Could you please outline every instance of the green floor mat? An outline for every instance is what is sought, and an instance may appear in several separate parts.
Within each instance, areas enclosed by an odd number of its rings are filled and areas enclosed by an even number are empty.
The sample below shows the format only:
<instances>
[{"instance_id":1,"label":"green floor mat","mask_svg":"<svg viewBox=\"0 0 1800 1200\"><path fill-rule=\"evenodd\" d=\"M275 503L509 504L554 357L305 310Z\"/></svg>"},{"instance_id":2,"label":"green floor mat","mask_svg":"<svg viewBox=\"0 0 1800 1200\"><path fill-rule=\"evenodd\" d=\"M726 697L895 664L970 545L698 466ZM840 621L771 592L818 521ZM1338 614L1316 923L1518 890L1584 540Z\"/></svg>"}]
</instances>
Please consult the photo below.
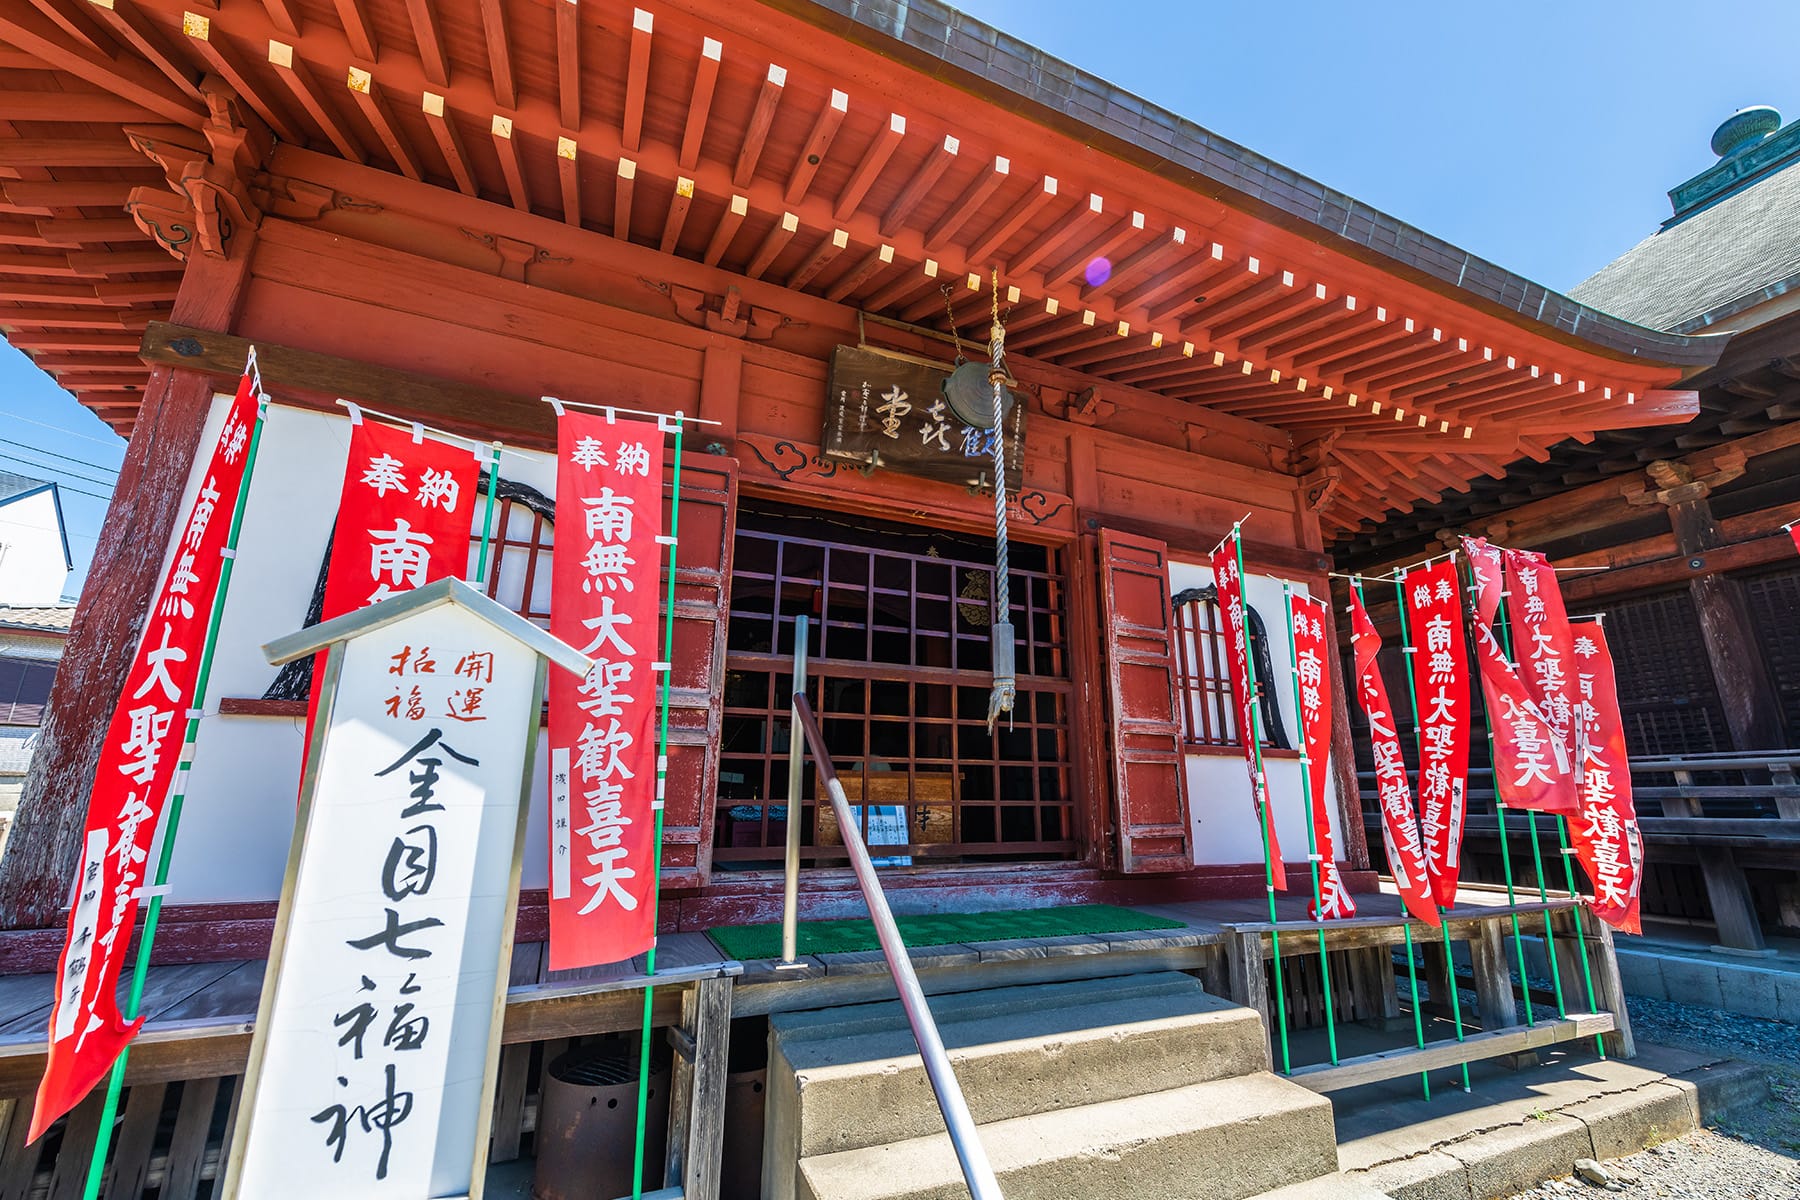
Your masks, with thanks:
<instances>
[{"instance_id":1,"label":"green floor mat","mask_svg":"<svg viewBox=\"0 0 1800 1200\"><path fill-rule=\"evenodd\" d=\"M902 915L895 919L907 947L1129 931L1183 928L1179 922L1112 905L1094 904L1061 907L969 913ZM873 924L865 918L801 922L798 928L798 951L802 955L879 949ZM726 953L739 960L775 958L781 955L781 924L777 923L713 928L707 933Z\"/></svg>"}]
</instances>

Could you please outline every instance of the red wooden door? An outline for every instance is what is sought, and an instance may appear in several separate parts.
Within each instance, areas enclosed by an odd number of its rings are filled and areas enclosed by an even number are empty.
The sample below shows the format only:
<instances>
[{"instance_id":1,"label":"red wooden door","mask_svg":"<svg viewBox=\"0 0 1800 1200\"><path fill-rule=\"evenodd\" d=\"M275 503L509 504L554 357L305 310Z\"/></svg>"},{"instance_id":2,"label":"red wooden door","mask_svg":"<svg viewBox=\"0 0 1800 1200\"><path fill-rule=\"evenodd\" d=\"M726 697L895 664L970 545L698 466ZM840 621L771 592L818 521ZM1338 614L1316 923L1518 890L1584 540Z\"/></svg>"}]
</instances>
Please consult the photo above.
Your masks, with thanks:
<instances>
[{"instance_id":1,"label":"red wooden door","mask_svg":"<svg viewBox=\"0 0 1800 1200\"><path fill-rule=\"evenodd\" d=\"M669 758L665 800L662 882L665 888L695 888L709 879L718 780L727 615L737 500L737 460L705 454L688 454L682 460L669 728Z\"/></svg>"},{"instance_id":2,"label":"red wooden door","mask_svg":"<svg viewBox=\"0 0 1800 1200\"><path fill-rule=\"evenodd\" d=\"M1172 638L1167 546L1161 541L1103 529L1099 537L1103 629L1108 672L1113 786L1117 806L1120 868L1128 872L1163 872L1185 870L1193 864L1182 737L1175 707L1176 670Z\"/></svg>"}]
</instances>

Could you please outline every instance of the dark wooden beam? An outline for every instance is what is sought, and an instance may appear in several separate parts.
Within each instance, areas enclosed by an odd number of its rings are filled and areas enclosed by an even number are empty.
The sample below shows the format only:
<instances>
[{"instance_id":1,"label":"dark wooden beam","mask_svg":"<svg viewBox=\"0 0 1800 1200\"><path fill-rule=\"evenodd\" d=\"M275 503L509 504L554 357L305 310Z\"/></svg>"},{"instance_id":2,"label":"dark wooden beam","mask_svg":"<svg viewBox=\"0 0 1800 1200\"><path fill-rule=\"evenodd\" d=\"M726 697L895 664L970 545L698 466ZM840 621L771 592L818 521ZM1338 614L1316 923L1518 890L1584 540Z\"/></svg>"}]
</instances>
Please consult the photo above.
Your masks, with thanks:
<instances>
[{"instance_id":1,"label":"dark wooden beam","mask_svg":"<svg viewBox=\"0 0 1800 1200\"><path fill-rule=\"evenodd\" d=\"M419 52L419 60L427 80L441 87L448 85L448 71L445 53L434 10L434 0L406 0L406 6Z\"/></svg>"},{"instance_id":2,"label":"dark wooden beam","mask_svg":"<svg viewBox=\"0 0 1800 1200\"><path fill-rule=\"evenodd\" d=\"M363 7L363 0L332 0L353 55L373 65L377 60L378 54L371 24Z\"/></svg>"},{"instance_id":3,"label":"dark wooden beam","mask_svg":"<svg viewBox=\"0 0 1800 1200\"><path fill-rule=\"evenodd\" d=\"M722 59L722 43L715 39L708 37L703 40L702 52L697 65L695 79L690 92L688 111L677 162L682 170L689 171L696 169L703 140Z\"/></svg>"},{"instance_id":4,"label":"dark wooden beam","mask_svg":"<svg viewBox=\"0 0 1800 1200\"><path fill-rule=\"evenodd\" d=\"M277 77L288 87L302 107L346 159L361 164L367 160L364 151L328 103L305 63L296 59L292 45L271 38L268 51L269 61Z\"/></svg>"},{"instance_id":5,"label":"dark wooden beam","mask_svg":"<svg viewBox=\"0 0 1800 1200\"><path fill-rule=\"evenodd\" d=\"M517 93L511 64L510 39L503 7L503 0L479 0L488 55L490 78L496 105L504 109L513 109L517 103Z\"/></svg>"},{"instance_id":6,"label":"dark wooden beam","mask_svg":"<svg viewBox=\"0 0 1800 1200\"><path fill-rule=\"evenodd\" d=\"M798 204L807 194L818 168L824 160L847 113L848 93L833 89L828 105L820 110L789 174L784 194L784 201L790 205Z\"/></svg>"},{"instance_id":7,"label":"dark wooden beam","mask_svg":"<svg viewBox=\"0 0 1800 1200\"><path fill-rule=\"evenodd\" d=\"M746 128L733 176L734 187L747 188L755 175L755 170L784 92L787 74L786 68L771 63Z\"/></svg>"},{"instance_id":8,"label":"dark wooden beam","mask_svg":"<svg viewBox=\"0 0 1800 1200\"><path fill-rule=\"evenodd\" d=\"M115 0L92 0L102 19L109 24L115 35L131 46L183 92L197 102L203 100L193 71L177 57L162 33L137 9L130 6L120 9Z\"/></svg>"},{"instance_id":9,"label":"dark wooden beam","mask_svg":"<svg viewBox=\"0 0 1800 1200\"><path fill-rule=\"evenodd\" d=\"M514 124L512 119L499 114L493 114L490 124L490 132L503 172L513 207L519 211L529 213L531 209L529 194L514 136Z\"/></svg>"},{"instance_id":10,"label":"dark wooden beam","mask_svg":"<svg viewBox=\"0 0 1800 1200\"><path fill-rule=\"evenodd\" d=\"M547 445L555 438L554 415L538 398L498 391L445 379L433 378L259 341L254 343L264 384L285 399L301 399L332 410L337 396L353 397L406 418L425 421L478 438L490 437L493 427L512 429ZM243 338L160 322L150 323L139 348L140 359L153 366L177 367L219 380L237 380L253 343Z\"/></svg>"},{"instance_id":11,"label":"dark wooden beam","mask_svg":"<svg viewBox=\"0 0 1800 1200\"><path fill-rule=\"evenodd\" d=\"M833 211L834 218L842 223L856 212L869 189L897 148L905 133L906 126L905 117L893 112L883 128L870 143L838 198Z\"/></svg>"},{"instance_id":12,"label":"dark wooden beam","mask_svg":"<svg viewBox=\"0 0 1800 1200\"><path fill-rule=\"evenodd\" d=\"M784 212L779 220L770 230L745 269L746 277L759 280L799 229L798 218L790 212Z\"/></svg>"},{"instance_id":13,"label":"dark wooden beam","mask_svg":"<svg viewBox=\"0 0 1800 1200\"><path fill-rule=\"evenodd\" d=\"M578 148L576 141L566 136L559 136L557 150L557 167L565 224L579 228L582 224L582 211L580 194ZM629 228L629 195L627 192L625 206L625 226ZM626 160L621 159L621 170ZM619 220L615 212L615 224Z\"/></svg>"},{"instance_id":14,"label":"dark wooden beam","mask_svg":"<svg viewBox=\"0 0 1800 1200\"><path fill-rule=\"evenodd\" d=\"M626 153L636 153L640 147L643 115L647 92L647 77L652 45L654 21L651 13L641 8L634 8L632 30L627 72L625 102L621 125L622 144Z\"/></svg>"},{"instance_id":15,"label":"dark wooden beam","mask_svg":"<svg viewBox=\"0 0 1800 1200\"><path fill-rule=\"evenodd\" d=\"M413 181L423 181L423 175L416 156L397 125L383 95L377 92L371 72L353 66L348 68L346 82L352 96L400 171Z\"/></svg>"},{"instance_id":16,"label":"dark wooden beam","mask_svg":"<svg viewBox=\"0 0 1800 1200\"><path fill-rule=\"evenodd\" d=\"M476 196L478 190L468 163L462 137L447 109L445 97L427 90L422 96L422 110L459 191L468 196Z\"/></svg>"},{"instance_id":17,"label":"dark wooden beam","mask_svg":"<svg viewBox=\"0 0 1800 1200\"><path fill-rule=\"evenodd\" d=\"M565 129L575 134L580 131L582 121L579 0L551 0L555 10L556 48L558 80L559 115ZM424 0L410 0L417 4Z\"/></svg>"}]
</instances>

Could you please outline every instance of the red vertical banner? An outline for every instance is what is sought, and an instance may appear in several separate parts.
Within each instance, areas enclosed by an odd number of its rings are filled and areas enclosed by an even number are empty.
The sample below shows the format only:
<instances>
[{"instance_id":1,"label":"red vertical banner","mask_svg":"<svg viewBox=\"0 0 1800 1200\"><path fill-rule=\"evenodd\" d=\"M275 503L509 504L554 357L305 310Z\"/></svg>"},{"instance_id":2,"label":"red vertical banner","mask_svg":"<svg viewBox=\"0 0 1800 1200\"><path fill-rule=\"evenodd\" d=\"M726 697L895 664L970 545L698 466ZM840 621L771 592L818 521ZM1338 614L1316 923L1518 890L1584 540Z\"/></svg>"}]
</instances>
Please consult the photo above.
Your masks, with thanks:
<instances>
[{"instance_id":1,"label":"red vertical banner","mask_svg":"<svg viewBox=\"0 0 1800 1200\"><path fill-rule=\"evenodd\" d=\"M418 427L411 430L355 418L331 547L321 619L326 621L442 578L466 575L480 467L469 449L426 437ZM307 744L322 685L324 654L315 657L309 705ZM417 688L400 692L397 705L424 703Z\"/></svg>"},{"instance_id":2,"label":"red vertical banner","mask_svg":"<svg viewBox=\"0 0 1800 1200\"><path fill-rule=\"evenodd\" d=\"M1326 640L1326 602L1294 593L1289 596L1289 619L1293 638L1303 765L1307 780L1314 849L1319 865L1319 900L1312 913L1315 920L1353 917L1357 910L1338 867L1329 815L1332 796L1328 770L1332 722L1332 693L1329 675L1330 652Z\"/></svg>"},{"instance_id":3,"label":"red vertical banner","mask_svg":"<svg viewBox=\"0 0 1800 1200\"><path fill-rule=\"evenodd\" d=\"M1583 762L1578 811L1569 821L1569 834L1580 863L1594 886L1594 912L1605 922L1628 933L1640 933L1639 901L1645 853L1634 808L1622 717L1617 696L1614 663L1599 619L1572 622L1576 696L1574 716L1578 752Z\"/></svg>"},{"instance_id":4,"label":"red vertical banner","mask_svg":"<svg viewBox=\"0 0 1800 1200\"><path fill-rule=\"evenodd\" d=\"M1433 901L1430 880L1406 768L1384 682L1376 665L1381 639L1368 616L1357 590L1351 589L1352 642L1359 697L1369 724L1384 842L1389 864L1405 907L1416 918L1436 927L1441 921Z\"/></svg>"},{"instance_id":5,"label":"red vertical banner","mask_svg":"<svg viewBox=\"0 0 1800 1200\"><path fill-rule=\"evenodd\" d=\"M1573 775L1569 755L1560 737L1504 652L1493 627L1504 589L1504 552L1480 539L1464 538L1463 549L1472 569L1475 596L1472 626L1483 695L1493 739L1494 777L1499 801L1506 806L1555 813L1572 813L1574 800Z\"/></svg>"},{"instance_id":6,"label":"red vertical banner","mask_svg":"<svg viewBox=\"0 0 1800 1200\"><path fill-rule=\"evenodd\" d=\"M1526 688L1554 736L1551 758L1568 764L1568 773L1548 802L1547 812L1573 812L1583 767L1574 755L1573 704L1573 637L1554 570L1543 553L1506 549L1504 555L1508 585L1504 593L1511 630L1513 659Z\"/></svg>"},{"instance_id":7,"label":"red vertical banner","mask_svg":"<svg viewBox=\"0 0 1800 1200\"><path fill-rule=\"evenodd\" d=\"M203 698L195 694L234 512L239 502L258 402L250 375L242 379L204 468L200 489L175 529L173 552L146 616L140 642L101 747L89 801L64 949L59 960L46 1063L28 1137L33 1141L101 1080L136 1032L142 1018L126 1023L116 1003L119 977L132 934L149 855L180 761L186 726Z\"/></svg>"},{"instance_id":8,"label":"red vertical banner","mask_svg":"<svg viewBox=\"0 0 1800 1200\"><path fill-rule=\"evenodd\" d=\"M559 418L556 499L560 520L553 558L550 632L596 661L585 681L557 672L549 688L550 832L549 969L558 970L615 962L646 952L654 943L655 811L658 807L656 725L658 686L659 613L662 543L663 432L657 425L565 411Z\"/></svg>"},{"instance_id":9,"label":"red vertical banner","mask_svg":"<svg viewBox=\"0 0 1800 1200\"><path fill-rule=\"evenodd\" d=\"M1460 868L1460 850L1465 814L1471 718L1468 660L1454 560L1448 560L1404 573L1401 591L1407 614L1410 664L1417 709L1420 760L1418 806L1432 893L1438 905L1454 905Z\"/></svg>"},{"instance_id":10,"label":"red vertical banner","mask_svg":"<svg viewBox=\"0 0 1800 1200\"><path fill-rule=\"evenodd\" d=\"M1797 550L1800 550L1800 524L1794 524L1786 527L1787 531L1794 542Z\"/></svg>"},{"instance_id":11,"label":"red vertical banner","mask_svg":"<svg viewBox=\"0 0 1800 1200\"><path fill-rule=\"evenodd\" d=\"M1285 868L1273 819L1269 812L1266 773L1260 769L1260 754L1253 706L1257 698L1250 685L1250 665L1245 608L1240 573L1241 549L1236 531L1211 554L1210 563L1213 570L1226 647L1234 712L1247 765L1256 817L1267 836L1267 854L1274 888L1287 890ZM1270 682L1258 680L1257 691Z\"/></svg>"}]
</instances>

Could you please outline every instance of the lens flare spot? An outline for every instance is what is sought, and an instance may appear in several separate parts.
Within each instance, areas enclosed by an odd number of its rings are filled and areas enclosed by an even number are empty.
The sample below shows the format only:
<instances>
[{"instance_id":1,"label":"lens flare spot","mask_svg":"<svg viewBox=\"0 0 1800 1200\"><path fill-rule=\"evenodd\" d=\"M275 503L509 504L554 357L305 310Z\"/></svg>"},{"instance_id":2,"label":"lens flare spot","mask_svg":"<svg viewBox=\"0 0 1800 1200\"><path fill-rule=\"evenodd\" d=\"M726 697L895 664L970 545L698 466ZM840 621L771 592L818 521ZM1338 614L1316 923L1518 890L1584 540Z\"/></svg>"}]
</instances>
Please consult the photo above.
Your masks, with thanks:
<instances>
[{"instance_id":1,"label":"lens flare spot","mask_svg":"<svg viewBox=\"0 0 1800 1200\"><path fill-rule=\"evenodd\" d=\"M1086 281L1090 287L1097 287L1109 280L1112 270L1112 264L1108 258L1101 256L1090 261L1085 268L1084 274Z\"/></svg>"}]
</instances>

